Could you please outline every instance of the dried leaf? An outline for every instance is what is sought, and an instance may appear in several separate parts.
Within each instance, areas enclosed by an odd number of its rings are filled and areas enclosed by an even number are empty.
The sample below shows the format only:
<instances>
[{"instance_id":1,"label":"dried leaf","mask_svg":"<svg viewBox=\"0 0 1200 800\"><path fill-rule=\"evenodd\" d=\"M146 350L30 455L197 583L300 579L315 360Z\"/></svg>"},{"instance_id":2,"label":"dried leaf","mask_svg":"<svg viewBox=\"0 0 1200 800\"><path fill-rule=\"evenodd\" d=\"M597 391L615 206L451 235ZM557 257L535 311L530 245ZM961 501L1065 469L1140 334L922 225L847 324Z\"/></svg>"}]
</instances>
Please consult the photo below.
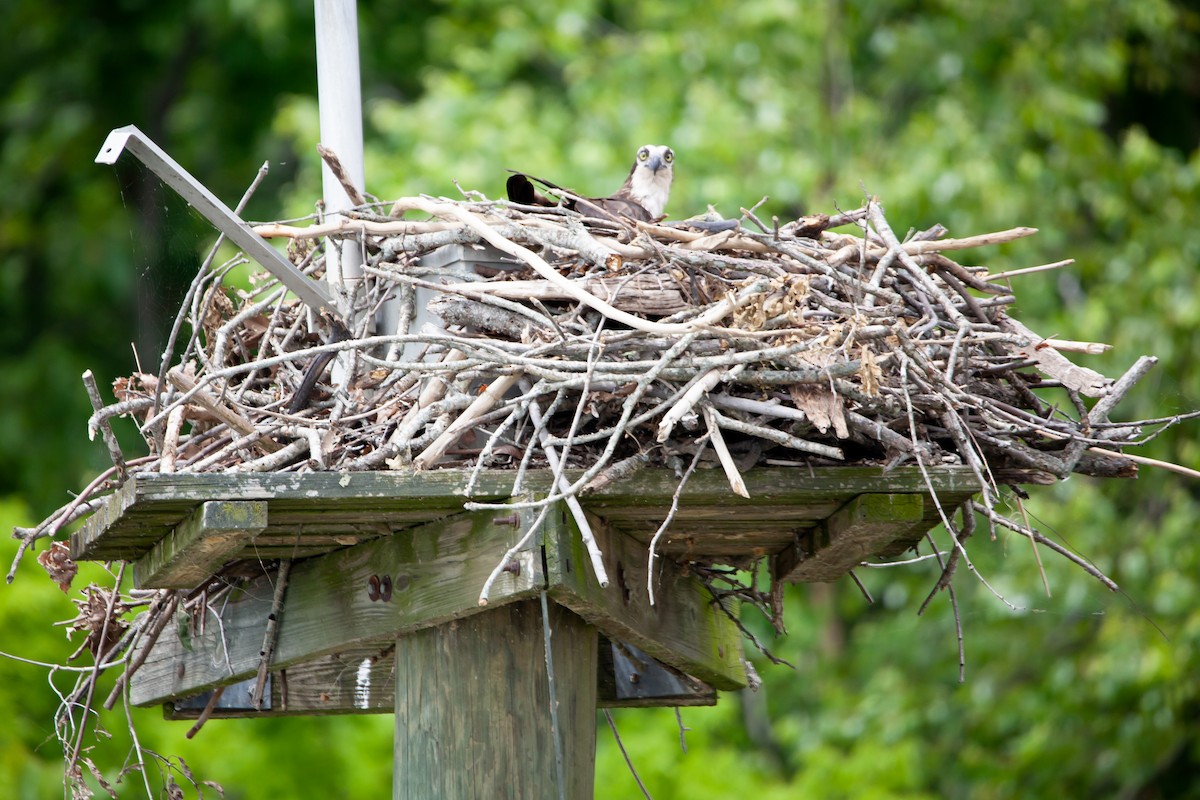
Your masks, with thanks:
<instances>
[{"instance_id":1,"label":"dried leaf","mask_svg":"<svg viewBox=\"0 0 1200 800\"><path fill-rule=\"evenodd\" d=\"M47 572L51 579L55 581L63 592L67 593L71 587L71 583L78 571L78 565L71 559L69 546L62 542L53 542L49 548L38 555L37 561Z\"/></svg>"},{"instance_id":2,"label":"dried leaf","mask_svg":"<svg viewBox=\"0 0 1200 800\"><path fill-rule=\"evenodd\" d=\"M120 639L130 623L122 617L131 609L119 599L113 599L113 590L107 589L96 584L90 584L82 592L85 598L72 600L79 612L77 617L69 622L68 639L73 631L86 631L85 647L97 658L107 654ZM112 616L109 615L110 602L112 607Z\"/></svg>"},{"instance_id":3,"label":"dried leaf","mask_svg":"<svg viewBox=\"0 0 1200 800\"><path fill-rule=\"evenodd\" d=\"M865 343L861 348L860 360L862 365L859 372L859 376L863 392L870 397L878 396L882 380L882 370L875 359L874 354Z\"/></svg>"},{"instance_id":4,"label":"dried leaf","mask_svg":"<svg viewBox=\"0 0 1200 800\"><path fill-rule=\"evenodd\" d=\"M843 399L826 387L814 385L793 385L788 388L795 407L805 412L813 424L821 433L826 433L831 426L839 439L848 438L849 432L844 412Z\"/></svg>"},{"instance_id":5,"label":"dried leaf","mask_svg":"<svg viewBox=\"0 0 1200 800\"><path fill-rule=\"evenodd\" d=\"M88 769L92 776L100 787L114 800L118 800L118 796L114 788L104 777L99 769L89 757L82 757L80 760ZM93 796L89 790L87 797Z\"/></svg>"}]
</instances>

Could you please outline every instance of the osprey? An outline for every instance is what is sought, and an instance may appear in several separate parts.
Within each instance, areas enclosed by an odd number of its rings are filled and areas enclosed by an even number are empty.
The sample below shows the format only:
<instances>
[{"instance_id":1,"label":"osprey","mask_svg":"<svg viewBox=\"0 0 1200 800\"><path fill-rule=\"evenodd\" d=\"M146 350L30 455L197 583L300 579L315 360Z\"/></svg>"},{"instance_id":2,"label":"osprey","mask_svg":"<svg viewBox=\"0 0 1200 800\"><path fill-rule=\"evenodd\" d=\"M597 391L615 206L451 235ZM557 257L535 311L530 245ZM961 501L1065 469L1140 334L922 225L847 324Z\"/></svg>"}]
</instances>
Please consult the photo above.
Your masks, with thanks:
<instances>
[{"instance_id":1,"label":"osprey","mask_svg":"<svg viewBox=\"0 0 1200 800\"><path fill-rule=\"evenodd\" d=\"M666 145L644 145L638 149L634 163L623 185L607 198L585 198L547 181L516 172L506 181L509 200L520 204L553 206L560 204L536 191L533 182L541 184L560 196L562 205L588 216L606 218L625 216L640 221L652 221L662 217L672 183L674 152Z\"/></svg>"}]
</instances>

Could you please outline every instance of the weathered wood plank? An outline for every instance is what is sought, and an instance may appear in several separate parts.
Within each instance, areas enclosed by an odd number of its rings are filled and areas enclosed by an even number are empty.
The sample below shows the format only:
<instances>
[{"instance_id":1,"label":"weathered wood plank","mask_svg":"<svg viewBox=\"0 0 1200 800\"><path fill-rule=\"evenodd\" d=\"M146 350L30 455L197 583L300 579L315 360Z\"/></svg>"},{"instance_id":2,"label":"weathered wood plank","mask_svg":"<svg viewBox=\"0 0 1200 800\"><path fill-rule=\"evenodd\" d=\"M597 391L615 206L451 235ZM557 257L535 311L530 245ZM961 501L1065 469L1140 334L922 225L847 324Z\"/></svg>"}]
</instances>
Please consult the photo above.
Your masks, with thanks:
<instances>
[{"instance_id":1,"label":"weathered wood plank","mask_svg":"<svg viewBox=\"0 0 1200 800\"><path fill-rule=\"evenodd\" d=\"M114 530L123 526L131 508L136 504L139 479L131 479L103 500L100 508L88 517L81 528L70 536L71 555L74 560L85 560L93 557L91 553L102 547L102 541L107 542Z\"/></svg>"},{"instance_id":2,"label":"weathered wood plank","mask_svg":"<svg viewBox=\"0 0 1200 800\"><path fill-rule=\"evenodd\" d=\"M371 524L398 514L403 525L430 521L461 511L470 472L463 470L433 470L424 472L404 471L342 473L333 472L295 473L181 473L140 475L128 481L72 538L73 553L81 560L140 557L159 539L178 524L201 502L212 500L265 500L271 502L271 512L291 513L302 509L310 518L296 524L320 528L320 517L341 513L341 521L352 519ZM485 473L474 496L478 500L501 500L510 496L512 473ZM119 555L107 546L112 541Z\"/></svg>"},{"instance_id":3,"label":"weathered wood plank","mask_svg":"<svg viewBox=\"0 0 1200 800\"><path fill-rule=\"evenodd\" d=\"M192 589L214 574L234 555L251 542L267 526L267 501L208 501L201 504L193 514L155 545L151 551L133 565L134 585L140 588Z\"/></svg>"},{"instance_id":4,"label":"weathered wood plank","mask_svg":"<svg viewBox=\"0 0 1200 800\"><path fill-rule=\"evenodd\" d=\"M253 475L239 473L142 475L128 481L72 538L73 557L80 560L137 559L203 502L211 500L268 500L270 523L277 515L302 535L328 533L366 538L408 525L430 521L461 510L470 471L445 469L427 471L280 473ZM691 533L693 550L709 545L736 546L736 537L746 537L748 547L777 548L798 525L820 519L859 493L927 493L924 480L917 468L827 467L822 468L755 468L743 474L752 499L731 496L720 471L697 471L682 491L677 533ZM583 505L621 530L642 534L654 530L679 481L670 470L654 469L641 471L634 479L615 482L582 498ZM965 497L978 490L968 467L941 467L928 470L935 492ZM513 473L490 470L479 475L472 499L496 501L509 497ZM529 472L526 483L532 492L543 491L552 484L549 471Z\"/></svg>"},{"instance_id":5,"label":"weathered wood plank","mask_svg":"<svg viewBox=\"0 0 1200 800\"><path fill-rule=\"evenodd\" d=\"M393 640L396 635L480 612L478 593L495 564L520 536L522 528L496 523L494 511L459 515L393 536L294 564L278 628L278 643L273 664L278 669L331 653ZM134 704L144 705L199 692L255 673L272 596L272 582L265 577L248 583L228 604L210 611L205 635L188 637L173 628L166 631L130 685ZM519 554L520 574L503 573L492 589L491 605L501 605L539 592L545 583L540 550L536 546ZM371 576L391 581L391 599L372 600Z\"/></svg>"},{"instance_id":6,"label":"weathered wood plank","mask_svg":"<svg viewBox=\"0 0 1200 800\"><path fill-rule=\"evenodd\" d=\"M631 538L607 528L600 519L588 516L612 584L606 589L599 586L576 528L560 514L552 514L547 521L545 550L550 596L604 632L609 638L630 643L662 662L723 690L744 688L746 679L742 657L740 633L730 617L714 605L712 595L697 578L685 576L682 566L668 560L660 560L656 566L655 605L647 603L647 547Z\"/></svg>"},{"instance_id":7,"label":"weathered wood plank","mask_svg":"<svg viewBox=\"0 0 1200 800\"><path fill-rule=\"evenodd\" d=\"M924 529L925 508L922 496L915 494L864 494L853 499L824 522L780 553L776 560L776 580L791 582L832 582L842 577L861 562L880 552L898 539L902 539L916 529Z\"/></svg>"},{"instance_id":8,"label":"weathered wood plank","mask_svg":"<svg viewBox=\"0 0 1200 800\"><path fill-rule=\"evenodd\" d=\"M745 471L742 475L751 498L741 498L731 493L723 473L718 470L695 471L681 494L681 508L707 504L716 507L753 509L768 509L779 506L802 506L825 501L843 502L856 495L866 493L927 493L926 483L917 467L901 467L888 471L880 467L839 466L815 468L786 468L758 467ZM585 504L608 502L628 507L661 505L664 499L669 502L678 484L678 479L671 470L646 468L628 480L614 482L583 499ZM979 491L969 466L945 466L928 469L935 492Z\"/></svg>"},{"instance_id":9,"label":"weathered wood plank","mask_svg":"<svg viewBox=\"0 0 1200 800\"><path fill-rule=\"evenodd\" d=\"M554 682L551 686L544 642L542 613L539 601L528 600L407 636L397 643L393 797L426 800L459 800L463 798L527 798L531 800L585 799L593 797L594 773L597 643L596 630L557 604L548 603ZM562 786L559 785L556 752L562 752ZM558 729L553 725L552 709L556 711Z\"/></svg>"},{"instance_id":10,"label":"weathered wood plank","mask_svg":"<svg viewBox=\"0 0 1200 800\"><path fill-rule=\"evenodd\" d=\"M326 655L270 674L268 701L257 711L251 707L248 691L237 695L227 688L211 718L240 718L393 713L395 692L395 645L382 648L348 650ZM597 707L666 707L714 705L717 701L716 691L699 680L682 675L626 644L612 642L600 637L596 699ZM178 720L198 718L206 703L208 693L184 700L166 702L163 707L165 718ZM626 662L618 675L614 661L623 658Z\"/></svg>"}]
</instances>

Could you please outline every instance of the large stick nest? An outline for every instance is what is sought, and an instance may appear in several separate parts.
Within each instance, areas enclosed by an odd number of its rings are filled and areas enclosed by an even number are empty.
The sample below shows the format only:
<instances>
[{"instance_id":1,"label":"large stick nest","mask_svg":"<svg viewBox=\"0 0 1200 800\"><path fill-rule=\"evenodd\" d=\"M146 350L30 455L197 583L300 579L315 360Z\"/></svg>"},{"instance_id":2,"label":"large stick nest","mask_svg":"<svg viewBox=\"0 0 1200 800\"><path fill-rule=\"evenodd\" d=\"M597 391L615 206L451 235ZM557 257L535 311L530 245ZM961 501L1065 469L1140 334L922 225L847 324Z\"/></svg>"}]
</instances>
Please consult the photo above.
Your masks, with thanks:
<instances>
[{"instance_id":1,"label":"large stick nest","mask_svg":"<svg viewBox=\"0 0 1200 800\"><path fill-rule=\"evenodd\" d=\"M541 464L552 450L596 479L620 462L666 463L708 448L737 485L737 472L756 465L962 463L976 468L985 497L997 482L1051 482L1072 473L1131 476L1136 466L1111 450L1134 441L1136 427L1108 423L1107 413L1128 387L1068 361L1058 351L1098 346L1042 339L1004 312L1014 299L1009 282L951 260L946 252L1001 243L1035 232L1027 227L965 239L947 239L941 226L897 240L877 203L832 218L816 214L767 230L747 222L724 231L584 219L562 209L526 208L506 203L409 198L397 201L389 218L363 212L338 225L260 226L262 235L292 237L291 260L316 277L325 273L326 258L311 246L320 233L355 242L365 257L364 278L345 282L353 321L348 335L293 300L271 277L257 280L252 290L230 289L220 280L237 261L201 274L182 314L194 335L165 377L140 374L116 383L120 403L95 414L92 427L116 412L136 414L154 457L132 468L136 471L352 470L473 465L488 469ZM460 246L464 259L446 266L445 246ZM390 315L397 333L375 334ZM1104 398L1089 413L1082 397ZM397 220L416 211L427 220ZM830 230L853 225L855 234Z\"/></svg>"},{"instance_id":2,"label":"large stick nest","mask_svg":"<svg viewBox=\"0 0 1200 800\"><path fill-rule=\"evenodd\" d=\"M35 528L16 530L21 546L11 572L29 546L97 508L98 499L130 474L434 468L512 469L516 488L526 468L560 469L556 498L571 497L652 464L672 466L684 478L706 459L724 471L734 492L745 493L740 474L756 465L969 465L979 481L979 502L964 506L959 523L944 515L954 545L932 594L948 585L978 513L1057 551L1111 587L1116 586L1085 560L996 511L1000 485L1053 482L1074 472L1114 478L1136 475L1136 462L1121 449L1139 442L1143 426L1175 421L1111 424L1107 415L1155 360L1143 356L1116 382L1068 360L1061 352L1097 352L1103 345L1042 339L1005 312L1015 299L1008 278L953 261L946 253L1000 244L1035 233L1027 228L952 240L940 226L897 239L877 202L833 217L816 215L768 227L747 211L740 221L700 220L669 225L583 218L567 209L524 207L471 195L466 201L417 197L398 200L386 216L365 205L337 224L259 226L261 235L290 238L288 257L314 279L334 270L317 242L327 239L362 259L362 276L335 281L347 326L292 299L277 279L259 274L247 290L225 282L245 257L200 270L183 304L160 369L116 381L117 403L105 407L93 380L91 432L103 432L115 465ZM711 588L755 602L778 622L779 599L726 572L696 565ZM145 629L153 639L171 613L176 593L157 592L151 613L112 647L89 635L96 654L121 652ZM150 455L126 460L111 433L115 416L135 417ZM39 558L65 590L75 572L60 543ZM603 570L581 513L577 518L598 572ZM81 613L73 627L95 633L97 615ZM189 601L194 614L205 602L199 589ZM113 595L99 599L113 617Z\"/></svg>"}]
</instances>

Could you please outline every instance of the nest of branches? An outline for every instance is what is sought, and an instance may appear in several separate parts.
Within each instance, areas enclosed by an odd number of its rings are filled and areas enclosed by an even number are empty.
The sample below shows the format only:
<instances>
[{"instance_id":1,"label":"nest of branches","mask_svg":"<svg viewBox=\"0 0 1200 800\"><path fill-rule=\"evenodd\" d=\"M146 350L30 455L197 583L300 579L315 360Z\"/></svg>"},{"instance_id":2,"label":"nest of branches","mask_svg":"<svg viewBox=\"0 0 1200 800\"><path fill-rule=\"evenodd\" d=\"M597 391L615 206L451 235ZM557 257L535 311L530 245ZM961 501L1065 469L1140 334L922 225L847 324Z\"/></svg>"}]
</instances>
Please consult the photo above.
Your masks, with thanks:
<instances>
[{"instance_id":1,"label":"nest of branches","mask_svg":"<svg viewBox=\"0 0 1200 800\"><path fill-rule=\"evenodd\" d=\"M588 473L579 490L628 457L655 464L709 445L738 491L737 473L757 464L960 463L976 468L985 502L999 479L1050 482L1074 472L1111 477L1134 475L1135 464L1115 449L1137 443L1138 426L1110 423L1106 415L1154 361L1144 357L1119 382L1069 362L1062 351L1101 352L1106 346L1041 338L1004 312L1015 299L1008 278L957 263L945 254L1031 235L1029 227L953 240L939 226L898 240L877 203L833 217L817 215L768 228L751 215L736 223L696 220L667 226L581 218L572 212L490 201L397 200L389 217L363 212L337 225L259 226L261 235L291 237L290 259L316 278L326 271L326 258L310 244L321 235L353 242L365 261L362 279L345 279L348 328L290 299L276 279L259 276L250 290L226 288L221 279L238 261L200 275L179 318L194 332L174 367L116 382L117 404L98 409L88 424L95 431L116 415L135 415L153 455L130 468L133 472L340 470L538 465L558 456ZM429 218L410 221L397 218L413 211Z\"/></svg>"},{"instance_id":2,"label":"nest of branches","mask_svg":"<svg viewBox=\"0 0 1200 800\"><path fill-rule=\"evenodd\" d=\"M1142 424L1110 423L1107 415L1155 361L1143 356L1117 381L1070 362L1062 352L1102 352L1107 346L1042 338L1008 315L1013 276L1070 262L999 274L953 261L955 251L1002 244L1037 232L1027 227L955 240L940 226L897 238L877 201L852 211L765 224L749 209L738 221L709 216L667 225L584 217L567 209L521 206L468 193L468 199L402 198L385 215L366 205L334 224L258 225L260 236L289 238L288 258L315 279L333 271L318 241L362 262L361 275L333 281L344 313L337 319L302 305L270 274L252 277L250 288L232 288L223 280L245 257L214 268L206 261L182 304L160 371L116 381L117 404L103 405L92 381L91 431L105 433L115 467L36 529L19 533L25 545L91 510L94 498L130 473L294 471L461 467L523 470L535 465L582 470L559 494L571 497L647 465L683 466L687 459L718 461L735 493L746 494L740 473L756 465L867 464L970 465L979 482L981 508L993 522L999 485L1054 482L1074 472L1109 477L1136 475L1136 459L1120 449L1141 442ZM135 416L152 455L126 460L110 431L111 417Z\"/></svg>"},{"instance_id":3,"label":"nest of branches","mask_svg":"<svg viewBox=\"0 0 1200 800\"><path fill-rule=\"evenodd\" d=\"M673 466L683 481L704 459L723 470L733 492L747 494L741 473L758 465L969 465L979 483L978 501L964 508L959 522L942 515L955 543L932 593L947 587L977 515L1047 545L1115 589L1094 566L996 510L1001 485L1053 482L1074 473L1108 477L1133 477L1139 459L1124 452L1176 419L1112 424L1107 415L1156 361L1143 356L1117 381L1070 362L1063 352L1101 353L1106 346L1039 337L1005 312L1015 299L1010 278L1067 262L997 274L952 260L956 251L1002 244L1036 232L1027 227L955 240L940 226L898 238L875 200L854 211L765 224L749 209L736 221L710 216L671 224L585 218L564 208L526 207L469 194L465 200L419 197L397 200L387 214L366 203L337 223L260 225L261 236L289 238L288 257L298 269L335 287L342 312L335 318L302 304L273 276L261 273L240 289L225 280L247 260L241 255L218 267L206 261L182 304L159 370L115 381L116 403L105 405L90 373L84 377L95 408L88 430L104 435L114 466L35 528L16 530L21 555L35 542L96 509L99 500L130 475L149 473L421 469L513 470L514 492L527 468L548 467L557 473L557 490L544 504L572 498L648 466ZM132 637L161 629L180 597L166 590L140 600L154 607L130 631L113 625L115 596L89 586L89 603L74 623L99 661L127 666ZM696 565L715 592L740 595L778 621L779 595L713 565ZM136 418L150 455L126 459L109 425L119 415ZM59 544L41 560L64 590L75 573ZM580 511L576 520L600 570L594 542Z\"/></svg>"}]
</instances>

